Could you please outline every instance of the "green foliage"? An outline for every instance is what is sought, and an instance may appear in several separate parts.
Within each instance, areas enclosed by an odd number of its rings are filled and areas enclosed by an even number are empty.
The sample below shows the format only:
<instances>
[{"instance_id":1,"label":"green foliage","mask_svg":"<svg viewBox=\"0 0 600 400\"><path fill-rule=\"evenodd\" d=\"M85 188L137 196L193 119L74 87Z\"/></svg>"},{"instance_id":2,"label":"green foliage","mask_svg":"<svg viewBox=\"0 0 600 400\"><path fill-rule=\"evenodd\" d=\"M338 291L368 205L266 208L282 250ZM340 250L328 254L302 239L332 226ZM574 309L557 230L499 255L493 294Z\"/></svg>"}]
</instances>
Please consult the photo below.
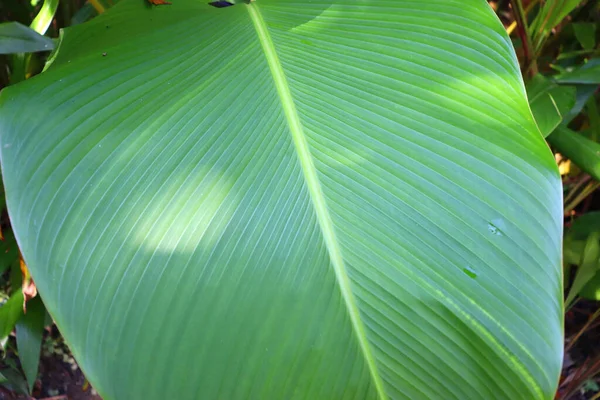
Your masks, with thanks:
<instances>
[{"instance_id":1,"label":"green foliage","mask_svg":"<svg viewBox=\"0 0 600 400\"><path fill-rule=\"evenodd\" d=\"M560 83L573 84L600 85L600 58L596 58L588 61L584 64L575 68L572 68L568 71L559 75L555 79Z\"/></svg>"},{"instance_id":2,"label":"green foliage","mask_svg":"<svg viewBox=\"0 0 600 400\"><path fill-rule=\"evenodd\" d=\"M66 30L52 63L42 75L4 90L0 98L0 145L8 206L21 249L49 310L91 382L105 399L152 398L310 398L553 398L562 352L562 311L560 251L562 206L557 168L532 118L515 58L502 26L483 1L313 1L309 3L264 0L219 9L191 0L154 8L127 0L89 22Z\"/></svg>"},{"instance_id":3,"label":"green foliage","mask_svg":"<svg viewBox=\"0 0 600 400\"><path fill-rule=\"evenodd\" d=\"M39 297L36 297L27 303L27 312L19 320L16 325L16 339L20 362L26 378L30 393L37 378L43 331L44 331L46 312L44 305Z\"/></svg>"},{"instance_id":4,"label":"green foliage","mask_svg":"<svg viewBox=\"0 0 600 400\"><path fill-rule=\"evenodd\" d=\"M531 109L542 135L546 138L562 122L565 115L575 106L577 89L573 86L560 85L553 80L545 77L541 74L537 74L527 85L527 90Z\"/></svg>"},{"instance_id":5,"label":"green foliage","mask_svg":"<svg viewBox=\"0 0 600 400\"><path fill-rule=\"evenodd\" d=\"M565 263L572 265L579 266L569 293L567 303L571 303L577 295L594 300L600 300L600 242L599 238L600 234L600 212L590 212L577 219L565 234L564 247L564 255Z\"/></svg>"},{"instance_id":6,"label":"green foliage","mask_svg":"<svg viewBox=\"0 0 600 400\"><path fill-rule=\"evenodd\" d=\"M561 127L556 130L548 137L548 141L573 162L577 164L582 169L596 179L600 181L600 144L581 135L565 127Z\"/></svg>"},{"instance_id":7,"label":"green foliage","mask_svg":"<svg viewBox=\"0 0 600 400\"><path fill-rule=\"evenodd\" d=\"M542 6L536 15L531 27L532 35L532 41L534 44L536 51L540 51L554 28L558 25L578 6L586 0L549 0L542 2Z\"/></svg>"},{"instance_id":8,"label":"green foliage","mask_svg":"<svg viewBox=\"0 0 600 400\"><path fill-rule=\"evenodd\" d=\"M583 49L587 50L591 50L595 48L596 44L596 24L592 23L584 22L586 23L573 23L572 26L576 37Z\"/></svg>"},{"instance_id":9,"label":"green foliage","mask_svg":"<svg viewBox=\"0 0 600 400\"><path fill-rule=\"evenodd\" d=\"M11 296L0 308L0 346L4 347L9 335L14 328L17 322L23 313L23 303L24 299L21 289L17 289Z\"/></svg>"},{"instance_id":10,"label":"green foliage","mask_svg":"<svg viewBox=\"0 0 600 400\"><path fill-rule=\"evenodd\" d=\"M23 25L17 22L0 23L0 54L24 53L29 52L49 51L54 48L54 44L51 39L39 34L34 30Z\"/></svg>"}]
</instances>

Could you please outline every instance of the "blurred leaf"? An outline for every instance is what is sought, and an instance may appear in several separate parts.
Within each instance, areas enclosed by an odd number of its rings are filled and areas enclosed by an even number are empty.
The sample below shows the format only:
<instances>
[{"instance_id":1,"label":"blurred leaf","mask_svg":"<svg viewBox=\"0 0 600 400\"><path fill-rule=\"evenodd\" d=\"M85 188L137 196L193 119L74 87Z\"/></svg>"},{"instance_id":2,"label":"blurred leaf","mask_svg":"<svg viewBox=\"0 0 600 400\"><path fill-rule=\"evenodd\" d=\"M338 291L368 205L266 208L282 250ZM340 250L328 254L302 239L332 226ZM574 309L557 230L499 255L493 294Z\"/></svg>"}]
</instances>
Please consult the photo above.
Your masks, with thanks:
<instances>
[{"instance_id":1,"label":"blurred leaf","mask_svg":"<svg viewBox=\"0 0 600 400\"><path fill-rule=\"evenodd\" d=\"M596 42L596 24L592 23L573 23L572 26L576 37L584 49L594 49Z\"/></svg>"},{"instance_id":2,"label":"blurred leaf","mask_svg":"<svg viewBox=\"0 0 600 400\"><path fill-rule=\"evenodd\" d=\"M28 302L27 311L19 320L16 325L16 339L19 358L29 387L30 393L37 377L39 364L46 311L42 301L39 296Z\"/></svg>"},{"instance_id":3,"label":"blurred leaf","mask_svg":"<svg viewBox=\"0 0 600 400\"><path fill-rule=\"evenodd\" d=\"M565 302L565 308L569 308L572 303L581 290L600 269L600 232L594 230L588 237L585 243L578 269Z\"/></svg>"},{"instance_id":4,"label":"blurred leaf","mask_svg":"<svg viewBox=\"0 0 600 400\"><path fill-rule=\"evenodd\" d=\"M563 245L563 260L564 264L574 265L578 265L581 260L581 255L585 247L585 240L576 240L572 238L565 237Z\"/></svg>"},{"instance_id":5,"label":"blurred leaf","mask_svg":"<svg viewBox=\"0 0 600 400\"><path fill-rule=\"evenodd\" d=\"M19 262L15 263L16 264L11 265L10 276L10 283L12 288L18 288L22 287L22 273L20 265L20 256L19 258Z\"/></svg>"},{"instance_id":6,"label":"blurred leaf","mask_svg":"<svg viewBox=\"0 0 600 400\"><path fill-rule=\"evenodd\" d=\"M0 241L0 274L7 270L10 266L15 264L19 262L19 255L18 246L13 234L12 230L3 231L4 239Z\"/></svg>"},{"instance_id":7,"label":"blurred leaf","mask_svg":"<svg viewBox=\"0 0 600 400\"><path fill-rule=\"evenodd\" d=\"M597 180L600 180L600 144L597 143L563 126L559 126L551 135L547 137L548 142L553 146L562 154L567 157L580 168L592 176Z\"/></svg>"},{"instance_id":8,"label":"blurred leaf","mask_svg":"<svg viewBox=\"0 0 600 400\"><path fill-rule=\"evenodd\" d=\"M87 21L94 17L98 15L96 9L90 4L86 2L73 16L71 20L71 25L77 25Z\"/></svg>"},{"instance_id":9,"label":"blurred leaf","mask_svg":"<svg viewBox=\"0 0 600 400\"><path fill-rule=\"evenodd\" d=\"M59 0L44 0L42 7L30 25L30 28L42 35L45 34L54 17L58 6Z\"/></svg>"},{"instance_id":10,"label":"blurred leaf","mask_svg":"<svg viewBox=\"0 0 600 400\"><path fill-rule=\"evenodd\" d=\"M564 117L560 125L566 126L582 111L586 104L589 100L594 94L598 88L598 84L574 84L573 86L576 88L575 103L574 105Z\"/></svg>"},{"instance_id":11,"label":"blurred leaf","mask_svg":"<svg viewBox=\"0 0 600 400\"><path fill-rule=\"evenodd\" d=\"M591 300L600 301L600 271L598 271L587 283L580 291L579 295L584 298Z\"/></svg>"},{"instance_id":12,"label":"blurred leaf","mask_svg":"<svg viewBox=\"0 0 600 400\"><path fill-rule=\"evenodd\" d=\"M590 128L589 129L589 133L587 136L592 140L597 142L600 137L600 116L597 105L595 97L591 97L586 104L586 109Z\"/></svg>"},{"instance_id":13,"label":"blurred leaf","mask_svg":"<svg viewBox=\"0 0 600 400\"><path fill-rule=\"evenodd\" d=\"M533 40L536 50L539 50L542 46L545 40L554 27L555 27L584 0L548 0L543 3L531 25Z\"/></svg>"},{"instance_id":14,"label":"blurred leaf","mask_svg":"<svg viewBox=\"0 0 600 400\"><path fill-rule=\"evenodd\" d=\"M573 108L576 103L576 88L572 86L562 86L547 78L540 74L536 74L527 85L527 90L531 109L540 130L544 137L548 136L561 122L564 116Z\"/></svg>"},{"instance_id":15,"label":"blurred leaf","mask_svg":"<svg viewBox=\"0 0 600 400\"><path fill-rule=\"evenodd\" d=\"M589 84L596 85L600 84L600 58L593 58L583 65L556 76L553 78L560 83L583 84Z\"/></svg>"},{"instance_id":16,"label":"blurred leaf","mask_svg":"<svg viewBox=\"0 0 600 400\"><path fill-rule=\"evenodd\" d=\"M34 30L17 22L0 23L0 54L26 53L44 51L49 51L54 49L54 42L49 38L41 35Z\"/></svg>"},{"instance_id":17,"label":"blurred leaf","mask_svg":"<svg viewBox=\"0 0 600 400\"><path fill-rule=\"evenodd\" d=\"M8 389L16 393L25 395L29 395L28 387L27 383L22 374L17 369L13 368L5 368L0 370L0 374L4 377L4 381L0 383Z\"/></svg>"},{"instance_id":18,"label":"blurred leaf","mask_svg":"<svg viewBox=\"0 0 600 400\"><path fill-rule=\"evenodd\" d=\"M600 232L600 211L592 211L586 213L580 217L576 218L569 228L565 231L565 238L581 241L585 241L589 236L591 234L595 232Z\"/></svg>"},{"instance_id":19,"label":"blurred leaf","mask_svg":"<svg viewBox=\"0 0 600 400\"><path fill-rule=\"evenodd\" d=\"M23 302L24 298L20 288L11 295L11 296L0 308L0 346L4 348L6 340L14 328L16 323L23 313Z\"/></svg>"},{"instance_id":20,"label":"blurred leaf","mask_svg":"<svg viewBox=\"0 0 600 400\"><path fill-rule=\"evenodd\" d=\"M564 261L566 267L568 264L577 265L581 263L586 243L590 236L594 233L600 232L600 211L586 213L576 219L570 227L565 231L564 246ZM596 298L600 295L600 272L597 272L585 285L580 291L579 295L588 299L595 300L600 300L600 298Z\"/></svg>"}]
</instances>

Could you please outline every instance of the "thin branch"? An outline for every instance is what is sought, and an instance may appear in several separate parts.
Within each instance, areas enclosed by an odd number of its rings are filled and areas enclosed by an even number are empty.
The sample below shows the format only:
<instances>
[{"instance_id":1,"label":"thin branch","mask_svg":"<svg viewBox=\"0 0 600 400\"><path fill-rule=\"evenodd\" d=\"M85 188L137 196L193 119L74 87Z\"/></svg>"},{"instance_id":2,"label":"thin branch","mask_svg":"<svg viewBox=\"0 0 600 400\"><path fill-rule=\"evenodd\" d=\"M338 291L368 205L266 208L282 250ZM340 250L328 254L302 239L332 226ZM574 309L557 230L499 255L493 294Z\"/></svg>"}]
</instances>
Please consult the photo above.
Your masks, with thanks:
<instances>
[{"instance_id":1,"label":"thin branch","mask_svg":"<svg viewBox=\"0 0 600 400\"><path fill-rule=\"evenodd\" d=\"M600 308L591 316L590 316L588 320L583 326L577 334L570 340L569 344L565 347L565 352L569 351L575 343L580 337L600 315Z\"/></svg>"},{"instance_id":2,"label":"thin branch","mask_svg":"<svg viewBox=\"0 0 600 400\"><path fill-rule=\"evenodd\" d=\"M524 72L532 77L538 73L538 68L535 56L535 51L532 45L531 38L525 12L522 5L521 0L511 0L511 7L517 26L517 31L521 40L523 47L525 59L524 68Z\"/></svg>"}]
</instances>

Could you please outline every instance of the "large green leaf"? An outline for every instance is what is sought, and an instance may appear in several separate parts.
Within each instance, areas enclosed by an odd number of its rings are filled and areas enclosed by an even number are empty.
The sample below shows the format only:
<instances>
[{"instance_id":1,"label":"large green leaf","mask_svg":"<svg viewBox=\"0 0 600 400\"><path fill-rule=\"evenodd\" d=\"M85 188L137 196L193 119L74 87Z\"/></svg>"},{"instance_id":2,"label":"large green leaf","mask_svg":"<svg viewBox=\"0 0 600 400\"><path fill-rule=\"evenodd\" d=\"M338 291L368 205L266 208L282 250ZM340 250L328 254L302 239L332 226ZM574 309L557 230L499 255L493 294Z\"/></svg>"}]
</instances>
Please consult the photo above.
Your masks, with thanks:
<instances>
[{"instance_id":1,"label":"large green leaf","mask_svg":"<svg viewBox=\"0 0 600 400\"><path fill-rule=\"evenodd\" d=\"M263 0L219 9L195 0L175 0L171 6L151 8L136 0L124 0L96 19L67 30L48 71L2 92L0 112L1 151L8 206L19 244L42 297L92 384L105 399L276 399L407 398L416 399L553 399L562 357L561 190L557 167L530 113L514 52L501 24L484 0L367 0L321 1Z\"/></svg>"}]
</instances>

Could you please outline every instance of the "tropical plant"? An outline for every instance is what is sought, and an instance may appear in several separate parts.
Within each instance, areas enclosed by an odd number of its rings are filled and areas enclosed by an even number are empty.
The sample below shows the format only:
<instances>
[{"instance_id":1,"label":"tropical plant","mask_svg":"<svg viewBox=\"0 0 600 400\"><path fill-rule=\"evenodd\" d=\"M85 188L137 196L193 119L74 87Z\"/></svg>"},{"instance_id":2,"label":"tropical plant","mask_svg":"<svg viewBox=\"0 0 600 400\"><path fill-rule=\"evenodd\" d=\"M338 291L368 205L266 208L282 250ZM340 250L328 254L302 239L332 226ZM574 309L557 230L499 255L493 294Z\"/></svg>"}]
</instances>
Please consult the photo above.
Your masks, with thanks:
<instances>
[{"instance_id":1,"label":"tropical plant","mask_svg":"<svg viewBox=\"0 0 600 400\"><path fill-rule=\"evenodd\" d=\"M19 247L48 309L90 381L105 399L160 398L475 398L548 399L554 397L562 358L562 192L557 166L530 112L515 53L505 30L484 0L368 0L324 1L263 0L219 8L194 0L175 0L171 6L152 7L135 0L124 0L96 19L65 30L44 73L5 89L0 96L0 151L8 208Z\"/></svg>"}]
</instances>

